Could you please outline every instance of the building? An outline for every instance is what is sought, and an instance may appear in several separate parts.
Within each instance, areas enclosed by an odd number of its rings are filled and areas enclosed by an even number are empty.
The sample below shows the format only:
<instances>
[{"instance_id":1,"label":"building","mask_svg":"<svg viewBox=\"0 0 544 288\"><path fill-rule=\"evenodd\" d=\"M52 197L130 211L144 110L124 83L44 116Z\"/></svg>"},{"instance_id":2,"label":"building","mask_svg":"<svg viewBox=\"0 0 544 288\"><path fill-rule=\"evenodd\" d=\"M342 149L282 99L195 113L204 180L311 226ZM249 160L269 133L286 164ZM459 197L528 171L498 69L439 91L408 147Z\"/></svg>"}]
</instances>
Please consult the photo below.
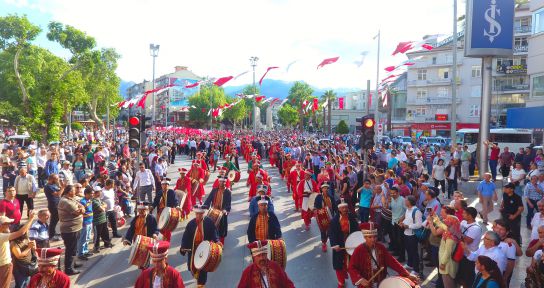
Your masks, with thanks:
<instances>
[{"instance_id":1,"label":"building","mask_svg":"<svg viewBox=\"0 0 544 288\"><path fill-rule=\"evenodd\" d=\"M372 103L368 103L367 90L361 90L359 91L351 92L341 96L337 96L336 101L332 102L331 119L331 125L333 130L341 120L344 120L348 126L351 132L355 131L357 126L359 125L356 119L361 117L367 114L367 105L371 104L370 105L370 113L373 113L374 110L372 106Z\"/></svg>"},{"instance_id":2,"label":"building","mask_svg":"<svg viewBox=\"0 0 544 288\"><path fill-rule=\"evenodd\" d=\"M410 133L411 124L406 122L407 92L407 72L403 72L389 87L391 93L386 106L380 109L380 113L386 113L381 115L380 119L385 119L380 123L391 123L392 126L384 125L384 134L391 136L409 135Z\"/></svg>"},{"instance_id":3,"label":"building","mask_svg":"<svg viewBox=\"0 0 544 288\"><path fill-rule=\"evenodd\" d=\"M133 85L128 88L127 87L126 94L127 100L129 100L144 94L144 92L152 89L152 82L144 79L141 83L138 83ZM129 115L133 115L138 112L141 112L142 109L138 107L134 106L130 108L129 109ZM151 115L151 110L147 111L149 109L145 109L147 114ZM150 107L146 105L146 108Z\"/></svg>"},{"instance_id":4,"label":"building","mask_svg":"<svg viewBox=\"0 0 544 288\"><path fill-rule=\"evenodd\" d=\"M527 102L527 106L531 107L544 106L544 0L532 0L530 3L530 12L532 16L532 34L529 38L528 45L529 45L528 59L528 73L530 76L530 96Z\"/></svg>"}]
</instances>

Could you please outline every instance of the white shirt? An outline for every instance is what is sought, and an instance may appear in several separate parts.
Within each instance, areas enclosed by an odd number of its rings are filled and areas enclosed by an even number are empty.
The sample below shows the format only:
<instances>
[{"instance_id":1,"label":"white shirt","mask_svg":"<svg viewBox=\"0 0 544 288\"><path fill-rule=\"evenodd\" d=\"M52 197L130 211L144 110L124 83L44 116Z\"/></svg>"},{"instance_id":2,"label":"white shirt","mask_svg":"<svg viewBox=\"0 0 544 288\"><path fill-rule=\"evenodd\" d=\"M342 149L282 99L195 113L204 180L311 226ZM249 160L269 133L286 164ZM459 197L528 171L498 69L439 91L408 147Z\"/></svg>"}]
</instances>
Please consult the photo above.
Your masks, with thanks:
<instances>
[{"instance_id":1,"label":"white shirt","mask_svg":"<svg viewBox=\"0 0 544 288\"><path fill-rule=\"evenodd\" d=\"M73 172L69 169L61 169L59 172L59 176L60 180L64 181L67 185L73 185L74 176Z\"/></svg>"},{"instance_id":2,"label":"white shirt","mask_svg":"<svg viewBox=\"0 0 544 288\"><path fill-rule=\"evenodd\" d=\"M160 276L156 275L154 278L153 283L153 288L162 288L162 280Z\"/></svg>"},{"instance_id":3,"label":"white shirt","mask_svg":"<svg viewBox=\"0 0 544 288\"><path fill-rule=\"evenodd\" d=\"M403 221L403 224L408 226L409 227L404 229L404 235L405 235L409 236L414 235L413 229L417 229L422 227L422 214L416 206L414 206L405 210L405 217ZM414 213L414 209L417 209L415 213L415 218L412 213Z\"/></svg>"},{"instance_id":4,"label":"white shirt","mask_svg":"<svg viewBox=\"0 0 544 288\"><path fill-rule=\"evenodd\" d=\"M538 234L538 229L539 227L544 225L544 217L542 217L541 212L536 212L531 221L532 230L531 233L531 240L539 239Z\"/></svg>"},{"instance_id":5,"label":"white shirt","mask_svg":"<svg viewBox=\"0 0 544 288\"><path fill-rule=\"evenodd\" d=\"M153 176L150 170L149 169L145 169L143 173L140 169L137 173L134 180L133 189L135 189L139 187L153 185L155 184Z\"/></svg>"},{"instance_id":6,"label":"white shirt","mask_svg":"<svg viewBox=\"0 0 544 288\"><path fill-rule=\"evenodd\" d=\"M448 176L448 179L453 180L454 180L456 171L455 168L456 170L455 166L450 166L450 172Z\"/></svg>"},{"instance_id":7,"label":"white shirt","mask_svg":"<svg viewBox=\"0 0 544 288\"><path fill-rule=\"evenodd\" d=\"M470 251L475 251L478 249L482 236L482 232L483 232L479 224L475 222L470 224L468 224L466 220L464 220L460 223L462 235L473 239L472 243L467 245Z\"/></svg>"},{"instance_id":8,"label":"white shirt","mask_svg":"<svg viewBox=\"0 0 544 288\"><path fill-rule=\"evenodd\" d=\"M505 255L507 260L514 260L514 262L517 258L516 253L516 248L514 245L510 245L504 242L501 242L498 246Z\"/></svg>"},{"instance_id":9,"label":"white shirt","mask_svg":"<svg viewBox=\"0 0 544 288\"><path fill-rule=\"evenodd\" d=\"M115 203L115 194L113 189L103 189L101 193L101 198L107 206L107 211L112 211L114 207Z\"/></svg>"},{"instance_id":10,"label":"white shirt","mask_svg":"<svg viewBox=\"0 0 544 288\"><path fill-rule=\"evenodd\" d=\"M523 179L525 177L526 173L523 169L518 169L520 170L514 169L513 169L511 173L511 177L513 181L517 181Z\"/></svg>"},{"instance_id":11,"label":"white shirt","mask_svg":"<svg viewBox=\"0 0 544 288\"><path fill-rule=\"evenodd\" d=\"M498 266L501 271L501 274L504 273L506 266L507 261L506 256L502 250L497 246L488 249L483 245L478 248L480 249L475 251L470 253L470 254L467 258L471 261L476 261L478 256L487 256L496 262Z\"/></svg>"}]
</instances>

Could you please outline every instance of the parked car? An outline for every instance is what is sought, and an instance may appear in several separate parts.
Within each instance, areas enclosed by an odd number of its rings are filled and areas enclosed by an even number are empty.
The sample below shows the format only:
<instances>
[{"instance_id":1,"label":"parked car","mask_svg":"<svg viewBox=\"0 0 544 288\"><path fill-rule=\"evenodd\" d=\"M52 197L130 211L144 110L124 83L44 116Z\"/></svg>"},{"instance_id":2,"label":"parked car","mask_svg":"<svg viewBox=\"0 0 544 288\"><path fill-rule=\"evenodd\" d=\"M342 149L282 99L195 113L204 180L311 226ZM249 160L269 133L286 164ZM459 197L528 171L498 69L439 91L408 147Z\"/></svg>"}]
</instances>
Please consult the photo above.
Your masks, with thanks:
<instances>
[{"instance_id":1,"label":"parked car","mask_svg":"<svg viewBox=\"0 0 544 288\"><path fill-rule=\"evenodd\" d=\"M377 142L383 145L388 145L392 146L393 144L393 143L389 137L390 136L378 136L377 140L379 141Z\"/></svg>"}]
</instances>

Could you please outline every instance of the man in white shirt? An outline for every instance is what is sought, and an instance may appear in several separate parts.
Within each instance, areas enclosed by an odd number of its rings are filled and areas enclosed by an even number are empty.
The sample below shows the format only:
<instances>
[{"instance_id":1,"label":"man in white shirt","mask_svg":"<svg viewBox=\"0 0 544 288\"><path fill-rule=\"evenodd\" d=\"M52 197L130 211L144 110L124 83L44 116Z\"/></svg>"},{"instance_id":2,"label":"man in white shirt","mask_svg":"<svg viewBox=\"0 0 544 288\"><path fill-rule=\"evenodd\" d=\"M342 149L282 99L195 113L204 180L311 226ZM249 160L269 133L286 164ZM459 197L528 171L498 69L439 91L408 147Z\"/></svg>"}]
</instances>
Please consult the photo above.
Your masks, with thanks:
<instances>
[{"instance_id":1,"label":"man in white shirt","mask_svg":"<svg viewBox=\"0 0 544 288\"><path fill-rule=\"evenodd\" d=\"M102 190L101 195L101 200L107 205L106 211L106 215L109 222L112 230L113 238L121 238L117 231L117 226L116 213L114 209L115 205L115 197L114 182L111 178L105 181L105 186Z\"/></svg>"},{"instance_id":2,"label":"man in white shirt","mask_svg":"<svg viewBox=\"0 0 544 288\"><path fill-rule=\"evenodd\" d=\"M471 252L478 250L481 238L483 232L481 226L475 221L478 211L473 207L467 207L463 212L463 220L460 225L462 234L461 236L463 241L466 245L467 249ZM463 257L459 264L459 269L457 275L458 275L457 279L463 287L470 287L474 281L475 275L475 262L470 260L466 257Z\"/></svg>"},{"instance_id":3,"label":"man in white shirt","mask_svg":"<svg viewBox=\"0 0 544 288\"><path fill-rule=\"evenodd\" d=\"M148 201L146 202L153 203L152 194L155 190L155 182L151 170L145 168L145 163L139 163L139 172L136 172L135 178L133 184L133 191L137 191L139 198L141 202L145 202L145 198L147 195Z\"/></svg>"},{"instance_id":4,"label":"man in white shirt","mask_svg":"<svg viewBox=\"0 0 544 288\"><path fill-rule=\"evenodd\" d=\"M539 239L538 234L538 229L539 227L544 225L544 199L537 202L538 212L533 217L531 221L532 230L531 232L531 236L530 240L532 240Z\"/></svg>"},{"instance_id":5,"label":"man in white shirt","mask_svg":"<svg viewBox=\"0 0 544 288\"><path fill-rule=\"evenodd\" d=\"M417 208L416 203L416 198L412 195L408 195L405 200L406 210L404 215L404 219L400 225L404 230L404 236L405 248L408 255L407 264L405 267L407 269L413 270L417 273L421 272L419 268L418 240L414 234L414 230L422 227L422 215L421 211Z\"/></svg>"},{"instance_id":6,"label":"man in white shirt","mask_svg":"<svg viewBox=\"0 0 544 288\"><path fill-rule=\"evenodd\" d=\"M490 258L496 262L502 274L506 270L507 262L506 256L502 250L498 246L501 242L500 238L498 234L492 231L488 231L484 234L483 243L479 248L479 249L473 252L469 250L464 242L461 242L463 246L465 255L466 255L468 260L475 262L478 256L486 256Z\"/></svg>"},{"instance_id":7,"label":"man in white shirt","mask_svg":"<svg viewBox=\"0 0 544 288\"><path fill-rule=\"evenodd\" d=\"M517 242L513 239L507 237L509 232L509 228L506 222L502 219L496 219L493 226L493 231L497 233L501 240L501 242L498 246L503 252L506 256L507 261L506 268L503 273L503 277L507 287L510 287L510 282L517 258L518 257L523 255L521 248Z\"/></svg>"},{"instance_id":8,"label":"man in white shirt","mask_svg":"<svg viewBox=\"0 0 544 288\"><path fill-rule=\"evenodd\" d=\"M27 206L27 216L34 208L34 204L33 199L37 190L37 184L35 178L31 175L27 173L27 167L22 167L19 171L19 175L16 177L14 186L16 190L16 197L20 204L21 214L24 207L25 202Z\"/></svg>"},{"instance_id":9,"label":"man in white shirt","mask_svg":"<svg viewBox=\"0 0 544 288\"><path fill-rule=\"evenodd\" d=\"M66 185L73 185L74 183L74 175L70 168L71 163L68 161L63 161L62 164L62 166L59 172L59 179Z\"/></svg>"}]
</instances>

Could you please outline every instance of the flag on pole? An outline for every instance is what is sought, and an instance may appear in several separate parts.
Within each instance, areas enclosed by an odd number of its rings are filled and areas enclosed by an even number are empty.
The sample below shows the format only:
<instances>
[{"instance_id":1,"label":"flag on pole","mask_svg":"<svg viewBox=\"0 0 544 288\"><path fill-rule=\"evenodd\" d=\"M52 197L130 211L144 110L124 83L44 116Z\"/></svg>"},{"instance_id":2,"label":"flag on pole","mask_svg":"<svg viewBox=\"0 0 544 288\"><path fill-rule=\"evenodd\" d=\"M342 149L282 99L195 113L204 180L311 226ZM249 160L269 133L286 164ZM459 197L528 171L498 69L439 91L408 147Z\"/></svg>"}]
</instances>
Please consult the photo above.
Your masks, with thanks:
<instances>
[{"instance_id":1,"label":"flag on pole","mask_svg":"<svg viewBox=\"0 0 544 288\"><path fill-rule=\"evenodd\" d=\"M255 97L255 101L258 102L260 102L266 97L262 95L260 96Z\"/></svg>"},{"instance_id":2,"label":"flag on pole","mask_svg":"<svg viewBox=\"0 0 544 288\"><path fill-rule=\"evenodd\" d=\"M234 81L235 80L240 77L248 73L249 71L250 70L243 72L234 77Z\"/></svg>"},{"instance_id":3,"label":"flag on pole","mask_svg":"<svg viewBox=\"0 0 544 288\"><path fill-rule=\"evenodd\" d=\"M413 43L412 41L405 41L407 42L402 42L398 43L396 48L392 55L394 56L395 55L399 53L403 54L413 48L414 48Z\"/></svg>"},{"instance_id":4,"label":"flag on pole","mask_svg":"<svg viewBox=\"0 0 544 288\"><path fill-rule=\"evenodd\" d=\"M317 69L324 67L326 65L332 64L336 62L340 58L338 57L334 57L332 58L328 58L323 60L317 67Z\"/></svg>"},{"instance_id":5,"label":"flag on pole","mask_svg":"<svg viewBox=\"0 0 544 288\"><path fill-rule=\"evenodd\" d=\"M312 111L317 111L319 107L319 103L317 98L314 98L313 100L313 104Z\"/></svg>"},{"instance_id":6,"label":"flag on pole","mask_svg":"<svg viewBox=\"0 0 544 288\"><path fill-rule=\"evenodd\" d=\"M297 60L291 62L287 65L286 72L289 72L290 67L297 62L299 61Z\"/></svg>"},{"instance_id":7,"label":"flag on pole","mask_svg":"<svg viewBox=\"0 0 544 288\"><path fill-rule=\"evenodd\" d=\"M232 79L233 79L233 76L226 76L228 77L223 77L216 80L213 84L219 87L223 86L226 83Z\"/></svg>"},{"instance_id":8,"label":"flag on pole","mask_svg":"<svg viewBox=\"0 0 544 288\"><path fill-rule=\"evenodd\" d=\"M343 110L344 108L344 99L345 98L342 97L338 98L338 102L339 110Z\"/></svg>"},{"instance_id":9,"label":"flag on pole","mask_svg":"<svg viewBox=\"0 0 544 288\"><path fill-rule=\"evenodd\" d=\"M200 85L200 83L198 80L197 82L190 84L185 85L185 89L186 87L187 89L196 87Z\"/></svg>"},{"instance_id":10,"label":"flag on pole","mask_svg":"<svg viewBox=\"0 0 544 288\"><path fill-rule=\"evenodd\" d=\"M274 67L268 67L266 72L263 75L259 81L259 84L261 87L262 83L262 82L265 77L270 70L280 68L276 66L272 66Z\"/></svg>"}]
</instances>

